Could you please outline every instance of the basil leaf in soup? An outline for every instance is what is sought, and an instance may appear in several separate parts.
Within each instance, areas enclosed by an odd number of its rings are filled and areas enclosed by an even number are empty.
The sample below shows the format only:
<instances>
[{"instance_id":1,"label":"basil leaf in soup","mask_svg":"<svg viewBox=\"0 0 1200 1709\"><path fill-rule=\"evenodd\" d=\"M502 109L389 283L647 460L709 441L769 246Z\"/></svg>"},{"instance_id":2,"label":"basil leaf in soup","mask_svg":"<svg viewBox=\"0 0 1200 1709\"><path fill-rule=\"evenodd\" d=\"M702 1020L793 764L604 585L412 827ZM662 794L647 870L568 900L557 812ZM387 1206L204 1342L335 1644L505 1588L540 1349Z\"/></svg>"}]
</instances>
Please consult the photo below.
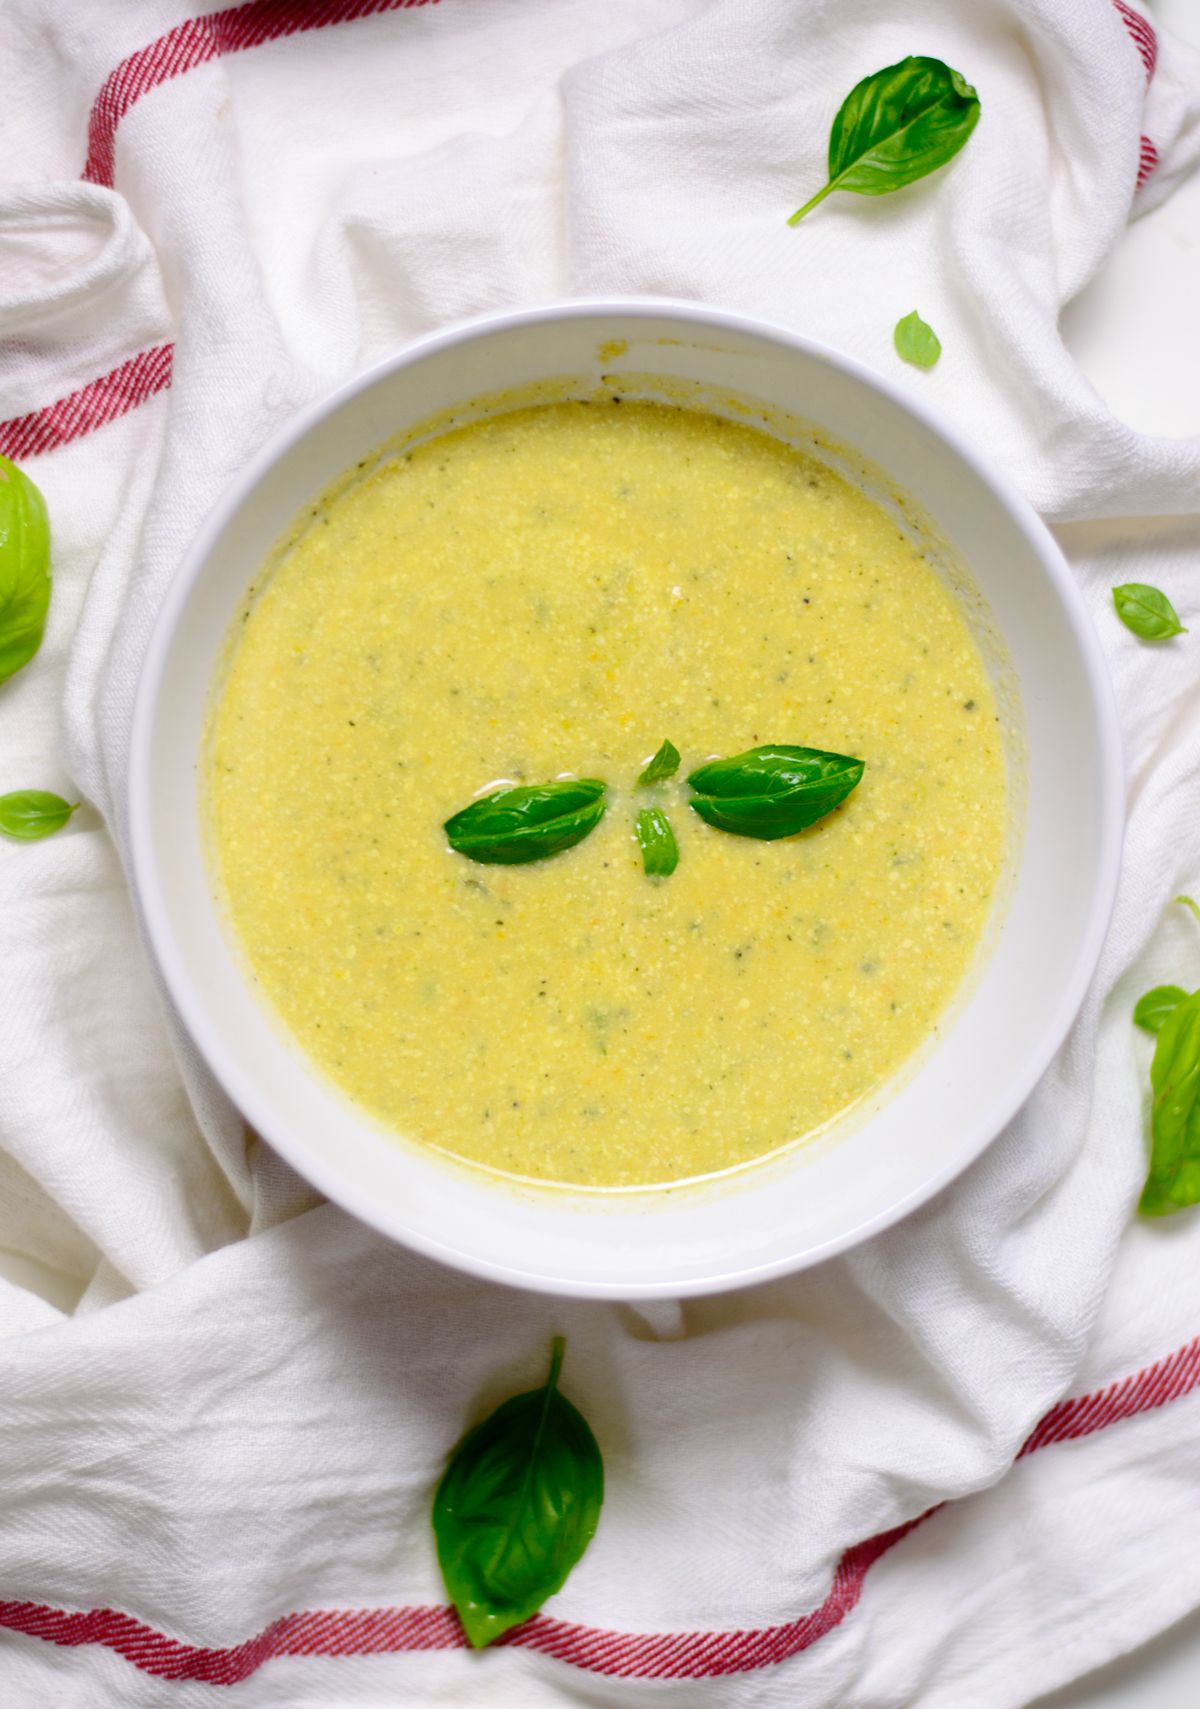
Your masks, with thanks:
<instances>
[{"instance_id":1,"label":"basil leaf in soup","mask_svg":"<svg viewBox=\"0 0 1200 1709\"><path fill-rule=\"evenodd\" d=\"M638 785L652 785L673 776L678 769L682 756L669 739L665 739L657 751L639 775L637 781Z\"/></svg>"},{"instance_id":2,"label":"basil leaf in soup","mask_svg":"<svg viewBox=\"0 0 1200 1709\"><path fill-rule=\"evenodd\" d=\"M678 846L671 826L664 813L656 807L639 811L636 822L636 836L643 855L644 873L651 877L665 877L675 872L679 859Z\"/></svg>"},{"instance_id":3,"label":"basil leaf in soup","mask_svg":"<svg viewBox=\"0 0 1200 1709\"><path fill-rule=\"evenodd\" d=\"M9 838L22 841L38 841L64 827L80 803L69 803L57 794L36 790L20 790L0 796L0 833Z\"/></svg>"},{"instance_id":4,"label":"basil leaf in soup","mask_svg":"<svg viewBox=\"0 0 1200 1709\"><path fill-rule=\"evenodd\" d=\"M441 1573L471 1646L484 1647L532 1615L561 1586L586 1549L597 1528L604 1495L604 1464L594 1436L584 1417L557 1389L566 1343L556 1337L546 1384L507 1400L462 1440L453 1452L434 1499L433 1524Z\"/></svg>"},{"instance_id":5,"label":"basil leaf in soup","mask_svg":"<svg viewBox=\"0 0 1200 1709\"><path fill-rule=\"evenodd\" d=\"M849 796L862 778L866 762L844 755L796 746L770 744L728 758L711 761L690 773L687 781L696 794L689 804L695 813L714 827L738 835L769 841L793 835L826 816Z\"/></svg>"},{"instance_id":6,"label":"basil leaf in soup","mask_svg":"<svg viewBox=\"0 0 1200 1709\"><path fill-rule=\"evenodd\" d=\"M594 779L569 779L531 786L504 786L477 800L443 823L452 850L482 864L524 864L548 858L578 844L597 826L605 811L605 783Z\"/></svg>"}]
</instances>

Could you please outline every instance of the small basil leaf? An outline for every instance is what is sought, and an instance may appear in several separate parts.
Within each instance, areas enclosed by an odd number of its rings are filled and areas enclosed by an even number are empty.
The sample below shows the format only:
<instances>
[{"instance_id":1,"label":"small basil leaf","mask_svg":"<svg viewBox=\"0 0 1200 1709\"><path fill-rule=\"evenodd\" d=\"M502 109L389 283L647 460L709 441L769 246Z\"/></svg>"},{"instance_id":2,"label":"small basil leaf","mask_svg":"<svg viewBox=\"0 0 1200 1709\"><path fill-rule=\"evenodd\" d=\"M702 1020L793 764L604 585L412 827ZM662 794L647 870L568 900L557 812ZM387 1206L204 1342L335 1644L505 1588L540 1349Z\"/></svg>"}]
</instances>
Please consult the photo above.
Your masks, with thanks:
<instances>
[{"instance_id":1,"label":"small basil leaf","mask_svg":"<svg viewBox=\"0 0 1200 1709\"><path fill-rule=\"evenodd\" d=\"M0 455L0 683L14 674L36 654L43 637L51 590L49 522L40 490L9 460Z\"/></svg>"},{"instance_id":2,"label":"small basil leaf","mask_svg":"<svg viewBox=\"0 0 1200 1709\"><path fill-rule=\"evenodd\" d=\"M547 858L579 843L596 827L605 812L605 783L592 779L571 779L533 786L505 786L475 801L446 821L443 827L453 850L484 864L523 864Z\"/></svg>"},{"instance_id":3,"label":"small basil leaf","mask_svg":"<svg viewBox=\"0 0 1200 1709\"><path fill-rule=\"evenodd\" d=\"M689 774L688 782L697 795L689 804L699 816L717 828L736 834L769 841L795 834L827 815L853 791L864 773L864 762L847 756L795 746L767 744L724 760L712 761Z\"/></svg>"},{"instance_id":4,"label":"small basil leaf","mask_svg":"<svg viewBox=\"0 0 1200 1709\"><path fill-rule=\"evenodd\" d=\"M788 219L793 226L835 189L867 195L881 195L902 188L944 165L963 147L979 119L980 105L976 92L959 73L934 57L912 56L860 80L841 106L831 128L828 157L828 183Z\"/></svg>"},{"instance_id":5,"label":"small basil leaf","mask_svg":"<svg viewBox=\"0 0 1200 1709\"><path fill-rule=\"evenodd\" d=\"M1200 991L1180 1002L1166 1019L1159 1032L1151 1067L1152 1111L1152 1137L1149 1175L1138 1206L1143 1215L1161 1216L1200 1201Z\"/></svg>"},{"instance_id":6,"label":"small basil leaf","mask_svg":"<svg viewBox=\"0 0 1200 1709\"><path fill-rule=\"evenodd\" d=\"M1173 1010L1190 995L1180 987L1173 985L1162 985L1149 990L1139 999L1134 1008L1132 1018L1135 1024L1153 1034L1158 1034Z\"/></svg>"},{"instance_id":7,"label":"small basil leaf","mask_svg":"<svg viewBox=\"0 0 1200 1709\"><path fill-rule=\"evenodd\" d=\"M564 1582L595 1534L603 1501L604 1475L600 1451L585 1418L557 1390L565 1342L555 1339L547 1384L506 1401L456 1446L434 1498L433 1521L439 1562L445 1583L472 1647L483 1647L533 1614Z\"/></svg>"},{"instance_id":8,"label":"small basil leaf","mask_svg":"<svg viewBox=\"0 0 1200 1709\"><path fill-rule=\"evenodd\" d=\"M645 875L655 877L668 876L675 871L679 860L678 846L670 824L663 812L656 808L639 810L636 822L636 836L642 852Z\"/></svg>"},{"instance_id":9,"label":"small basil leaf","mask_svg":"<svg viewBox=\"0 0 1200 1709\"><path fill-rule=\"evenodd\" d=\"M63 828L80 803L69 803L56 794L34 790L22 790L0 796L0 834L16 840L35 841L46 837Z\"/></svg>"},{"instance_id":10,"label":"small basil leaf","mask_svg":"<svg viewBox=\"0 0 1200 1709\"><path fill-rule=\"evenodd\" d=\"M1128 583L1113 588L1113 600L1118 615L1125 626L1141 639L1151 641L1167 639L1188 632L1181 623L1169 599L1158 589L1148 584Z\"/></svg>"},{"instance_id":11,"label":"small basil leaf","mask_svg":"<svg viewBox=\"0 0 1200 1709\"><path fill-rule=\"evenodd\" d=\"M894 330L894 345L901 358L914 365L924 368L930 368L936 363L942 352L942 346L935 332L914 310L898 322Z\"/></svg>"},{"instance_id":12,"label":"small basil leaf","mask_svg":"<svg viewBox=\"0 0 1200 1709\"><path fill-rule=\"evenodd\" d=\"M681 755L669 739L665 739L658 750L639 775L637 781L638 785L651 785L671 777L678 770Z\"/></svg>"}]
</instances>

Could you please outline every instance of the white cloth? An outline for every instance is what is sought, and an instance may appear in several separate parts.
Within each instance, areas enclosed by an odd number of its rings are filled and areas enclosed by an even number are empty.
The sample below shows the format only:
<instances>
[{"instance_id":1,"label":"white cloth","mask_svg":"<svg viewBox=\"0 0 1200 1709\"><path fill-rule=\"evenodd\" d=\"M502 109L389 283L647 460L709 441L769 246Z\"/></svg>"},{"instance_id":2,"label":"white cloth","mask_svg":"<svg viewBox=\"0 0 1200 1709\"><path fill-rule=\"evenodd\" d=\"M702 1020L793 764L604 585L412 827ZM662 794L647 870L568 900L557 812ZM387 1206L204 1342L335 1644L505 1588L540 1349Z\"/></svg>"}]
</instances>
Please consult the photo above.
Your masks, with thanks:
<instances>
[{"instance_id":1,"label":"white cloth","mask_svg":"<svg viewBox=\"0 0 1200 1709\"><path fill-rule=\"evenodd\" d=\"M1059 340L1058 314L1104 262L1131 213L1170 191L1200 155L1200 60L1152 36L1136 11L1102 0L531 0L254 2L197 23L181 0L9 0L4 38L0 219L0 418L31 415L139 354L175 341L174 385L118 419L27 461L53 515L56 583L48 639L36 663L0 691L0 786L79 788L90 805L53 841L0 847L0 1243L84 1291L73 1319L9 1282L0 1301L0 1698L14 1709L209 1703L218 1676L252 1705L624 1704L1012 1707L1146 1636L1200 1600L1193 1522L1200 1397L1011 1462L1048 1407L1144 1367L1200 1334L1200 1214L1149 1227L1130 1220L1144 1165L1145 1046L1128 1024L1132 997L1159 978L1200 984L1195 922L1164 904L1199 877L1197 633L1164 649L1141 646L1114 621L1108 589L1126 578L1160 582L1194 618L1200 536L1180 518L1195 507L1200 442L1148 440L1112 417ZM417 333L475 311L585 291L697 297L794 325L907 381L983 444L1062 530L1111 664L1128 747L1131 800L1125 878L1099 972L1070 1040L1021 1115L969 1175L898 1229L812 1274L732 1297L648 1308L556 1303L468 1281L398 1250L314 1196L246 1133L161 1007L121 874L130 703L150 624L188 538L227 479L294 408ZM453 1631L442 1615L377 1614L381 1656L286 1656L236 1646L295 1611L423 1608L442 1602L428 1519L431 1487L464 1421L541 1371L554 1330L569 1336L564 1388L589 1415L606 1454L609 1495L595 1543L547 1614L600 1632L543 1639L572 1657L402 1647ZM950 169L892 198L833 197L794 231L785 216L819 185L832 112L857 78L914 50L944 57L979 87L983 121ZM700 1639L654 1650L675 1685L611 1676L635 1652L608 1633L762 1633L822 1607L827 1634L715 1644L734 1670L706 1680ZM946 354L930 374L899 368L890 329L914 305L937 328ZM959 1497L871 1567L845 1549ZM222 1658L206 1662L107 1616L82 1630L51 1614L103 1608ZM364 1647L367 1625L311 1622L296 1648ZM90 112L98 180L115 123L116 190L78 182ZM1160 162L1135 195L1145 136Z\"/></svg>"}]
</instances>

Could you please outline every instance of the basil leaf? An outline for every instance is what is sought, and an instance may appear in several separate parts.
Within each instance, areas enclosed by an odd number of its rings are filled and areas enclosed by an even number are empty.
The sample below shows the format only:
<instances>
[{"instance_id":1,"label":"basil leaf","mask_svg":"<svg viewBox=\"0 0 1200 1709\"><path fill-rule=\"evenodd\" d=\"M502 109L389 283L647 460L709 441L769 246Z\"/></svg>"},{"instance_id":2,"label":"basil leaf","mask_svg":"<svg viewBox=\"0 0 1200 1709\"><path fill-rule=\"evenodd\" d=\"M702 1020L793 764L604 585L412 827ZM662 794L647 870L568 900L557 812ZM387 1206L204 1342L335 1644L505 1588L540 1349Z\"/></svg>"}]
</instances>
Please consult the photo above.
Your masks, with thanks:
<instances>
[{"instance_id":1,"label":"basil leaf","mask_svg":"<svg viewBox=\"0 0 1200 1709\"><path fill-rule=\"evenodd\" d=\"M15 840L34 841L47 837L63 827L80 803L69 803L56 794L34 790L22 790L0 796L0 833Z\"/></svg>"},{"instance_id":2,"label":"basil leaf","mask_svg":"<svg viewBox=\"0 0 1200 1709\"><path fill-rule=\"evenodd\" d=\"M901 358L914 365L924 368L930 368L936 363L942 352L941 343L933 329L914 311L897 322L894 332L894 345Z\"/></svg>"},{"instance_id":3,"label":"basil leaf","mask_svg":"<svg viewBox=\"0 0 1200 1709\"><path fill-rule=\"evenodd\" d=\"M638 785L651 785L671 777L678 769L681 757L679 752L669 740L665 739L658 750L639 775L637 781Z\"/></svg>"},{"instance_id":4,"label":"basil leaf","mask_svg":"<svg viewBox=\"0 0 1200 1709\"><path fill-rule=\"evenodd\" d=\"M0 683L15 674L36 654L43 637L51 590L49 522L40 490L9 460L0 455Z\"/></svg>"},{"instance_id":5,"label":"basil leaf","mask_svg":"<svg viewBox=\"0 0 1200 1709\"><path fill-rule=\"evenodd\" d=\"M712 761L689 774L688 782L698 796L690 802L693 811L711 825L734 834L766 840L790 836L823 818L845 799L858 784L865 768L863 760L797 746L765 745L727 759Z\"/></svg>"},{"instance_id":6,"label":"basil leaf","mask_svg":"<svg viewBox=\"0 0 1200 1709\"><path fill-rule=\"evenodd\" d=\"M918 180L945 164L963 147L979 119L980 105L976 92L959 73L934 57L912 56L860 80L841 106L831 128L828 156L828 183L788 219L793 226L835 189L873 196L889 193Z\"/></svg>"},{"instance_id":7,"label":"basil leaf","mask_svg":"<svg viewBox=\"0 0 1200 1709\"><path fill-rule=\"evenodd\" d=\"M1154 988L1144 994L1135 1005L1132 1016L1134 1023L1152 1034L1158 1034L1174 1009L1188 997L1189 993L1174 985L1163 985Z\"/></svg>"},{"instance_id":8,"label":"basil leaf","mask_svg":"<svg viewBox=\"0 0 1200 1709\"><path fill-rule=\"evenodd\" d=\"M534 1613L564 1582L596 1531L604 1494L603 1460L591 1430L580 1412L557 1391L565 1343L555 1338L547 1384L506 1401L456 1446L434 1498L433 1521L441 1573L472 1647L483 1647Z\"/></svg>"},{"instance_id":9,"label":"basil leaf","mask_svg":"<svg viewBox=\"0 0 1200 1709\"><path fill-rule=\"evenodd\" d=\"M1180 1002L1166 1019L1159 1033L1151 1068L1152 1108L1152 1142L1149 1175L1138 1206L1144 1215L1161 1216L1200 1201L1200 991Z\"/></svg>"},{"instance_id":10,"label":"basil leaf","mask_svg":"<svg viewBox=\"0 0 1200 1709\"><path fill-rule=\"evenodd\" d=\"M1113 600L1118 615L1125 626L1141 639L1151 641L1167 639L1186 632L1168 598L1158 589L1148 584L1128 583L1113 588Z\"/></svg>"},{"instance_id":11,"label":"basil leaf","mask_svg":"<svg viewBox=\"0 0 1200 1709\"><path fill-rule=\"evenodd\" d=\"M452 849L482 864L523 864L547 858L579 843L596 827L605 812L605 783L592 779L571 779L534 786L505 786L474 802L445 822L444 828Z\"/></svg>"},{"instance_id":12,"label":"basil leaf","mask_svg":"<svg viewBox=\"0 0 1200 1709\"><path fill-rule=\"evenodd\" d=\"M636 822L636 836L642 851L645 875L655 877L668 876L676 870L679 858L677 842L669 822L663 812L655 807L639 811Z\"/></svg>"}]
</instances>

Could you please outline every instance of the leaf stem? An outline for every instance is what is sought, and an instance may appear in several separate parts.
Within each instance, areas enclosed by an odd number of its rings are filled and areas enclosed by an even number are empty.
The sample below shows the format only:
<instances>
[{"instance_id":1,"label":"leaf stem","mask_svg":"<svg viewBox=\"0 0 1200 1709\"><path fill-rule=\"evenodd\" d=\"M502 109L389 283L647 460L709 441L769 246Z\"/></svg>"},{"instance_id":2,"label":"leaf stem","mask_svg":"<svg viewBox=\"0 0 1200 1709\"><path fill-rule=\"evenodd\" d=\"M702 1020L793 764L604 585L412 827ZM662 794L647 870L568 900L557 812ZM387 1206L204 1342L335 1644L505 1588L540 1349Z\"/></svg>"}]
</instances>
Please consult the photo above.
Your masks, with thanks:
<instances>
[{"instance_id":1,"label":"leaf stem","mask_svg":"<svg viewBox=\"0 0 1200 1709\"><path fill-rule=\"evenodd\" d=\"M787 220L788 226L794 226L809 212L825 199L837 186L837 179L830 179L825 186L812 197L791 216Z\"/></svg>"},{"instance_id":2,"label":"leaf stem","mask_svg":"<svg viewBox=\"0 0 1200 1709\"><path fill-rule=\"evenodd\" d=\"M556 1390L565 1352L565 1338L557 1335L552 1342L550 1369L545 1386L550 1394Z\"/></svg>"},{"instance_id":3,"label":"leaf stem","mask_svg":"<svg viewBox=\"0 0 1200 1709\"><path fill-rule=\"evenodd\" d=\"M1177 904L1180 904L1188 908L1199 921L1200 919L1200 905L1194 899L1187 895L1179 895L1174 899Z\"/></svg>"}]
</instances>

